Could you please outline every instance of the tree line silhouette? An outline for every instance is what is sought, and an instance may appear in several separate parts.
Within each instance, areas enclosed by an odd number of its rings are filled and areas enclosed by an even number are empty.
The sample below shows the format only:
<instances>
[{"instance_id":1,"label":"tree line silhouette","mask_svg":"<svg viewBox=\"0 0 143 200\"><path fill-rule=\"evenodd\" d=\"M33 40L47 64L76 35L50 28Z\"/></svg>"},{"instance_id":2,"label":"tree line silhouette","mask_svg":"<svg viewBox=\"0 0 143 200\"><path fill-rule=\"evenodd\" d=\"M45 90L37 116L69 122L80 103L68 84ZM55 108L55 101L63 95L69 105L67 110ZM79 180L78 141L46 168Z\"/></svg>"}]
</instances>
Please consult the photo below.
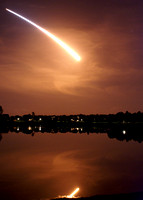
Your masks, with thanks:
<instances>
[{"instance_id":1,"label":"tree line silhouette","mask_svg":"<svg viewBox=\"0 0 143 200\"><path fill-rule=\"evenodd\" d=\"M0 133L17 132L22 132L28 134L34 135L35 132L58 133L58 132L65 133L69 132L76 133L81 133L79 134L86 133L88 134L93 133L107 133L109 138L115 138L121 141L125 140L128 141L132 140L136 141L141 142L143 141L143 113L139 111L140 112L134 113L129 113L127 110L125 113L121 112L114 114L97 114L85 115L81 114L77 115L35 115L35 113L25 115L21 116L20 115L10 116L7 114L3 114L3 109L0 105ZM3 138L0 136L0 140Z\"/></svg>"}]
</instances>

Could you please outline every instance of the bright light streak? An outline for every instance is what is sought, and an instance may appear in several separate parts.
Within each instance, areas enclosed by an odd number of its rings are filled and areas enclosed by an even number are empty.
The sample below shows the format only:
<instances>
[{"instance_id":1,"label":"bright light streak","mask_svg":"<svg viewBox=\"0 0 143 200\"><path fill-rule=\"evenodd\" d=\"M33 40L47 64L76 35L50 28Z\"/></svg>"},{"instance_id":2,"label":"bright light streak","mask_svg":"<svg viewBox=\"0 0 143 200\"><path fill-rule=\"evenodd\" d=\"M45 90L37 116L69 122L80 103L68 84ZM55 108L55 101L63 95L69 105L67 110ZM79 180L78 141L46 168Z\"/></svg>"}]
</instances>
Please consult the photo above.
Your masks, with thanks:
<instances>
[{"instance_id":1,"label":"bright light streak","mask_svg":"<svg viewBox=\"0 0 143 200\"><path fill-rule=\"evenodd\" d=\"M67 53L69 53L75 60L80 61L81 59L81 57L71 48L65 43L54 35L45 29L41 27L35 23L26 18L15 12L7 8L6 9L7 11L15 15L29 23L34 26L48 36L61 46L61 47L67 51Z\"/></svg>"},{"instance_id":2,"label":"bright light streak","mask_svg":"<svg viewBox=\"0 0 143 200\"><path fill-rule=\"evenodd\" d=\"M74 198L74 196L79 190L79 188L77 188L74 190L75 191L66 197L68 198Z\"/></svg>"}]
</instances>

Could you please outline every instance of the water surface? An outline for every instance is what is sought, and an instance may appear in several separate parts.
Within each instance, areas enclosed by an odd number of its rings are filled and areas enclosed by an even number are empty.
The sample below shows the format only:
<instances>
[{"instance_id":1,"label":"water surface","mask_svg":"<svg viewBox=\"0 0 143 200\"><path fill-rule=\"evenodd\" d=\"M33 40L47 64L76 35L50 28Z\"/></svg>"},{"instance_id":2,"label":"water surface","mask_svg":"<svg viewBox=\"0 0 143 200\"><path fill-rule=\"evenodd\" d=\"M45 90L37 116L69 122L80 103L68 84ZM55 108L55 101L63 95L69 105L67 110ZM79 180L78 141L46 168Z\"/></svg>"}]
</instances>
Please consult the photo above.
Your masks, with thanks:
<instances>
[{"instance_id":1,"label":"water surface","mask_svg":"<svg viewBox=\"0 0 143 200\"><path fill-rule=\"evenodd\" d=\"M2 139L0 142L0 195L1 199L37 199L52 198L57 196L70 194L76 187L80 187L79 195L84 196L90 196L98 194L111 194L143 191L143 143L139 143L134 141L127 142L108 138L107 134L99 134L93 133L89 135L85 133L81 134L65 133L59 133L55 134L49 133L35 133L33 137L32 134L14 133L9 132L8 134L2 134Z\"/></svg>"}]
</instances>

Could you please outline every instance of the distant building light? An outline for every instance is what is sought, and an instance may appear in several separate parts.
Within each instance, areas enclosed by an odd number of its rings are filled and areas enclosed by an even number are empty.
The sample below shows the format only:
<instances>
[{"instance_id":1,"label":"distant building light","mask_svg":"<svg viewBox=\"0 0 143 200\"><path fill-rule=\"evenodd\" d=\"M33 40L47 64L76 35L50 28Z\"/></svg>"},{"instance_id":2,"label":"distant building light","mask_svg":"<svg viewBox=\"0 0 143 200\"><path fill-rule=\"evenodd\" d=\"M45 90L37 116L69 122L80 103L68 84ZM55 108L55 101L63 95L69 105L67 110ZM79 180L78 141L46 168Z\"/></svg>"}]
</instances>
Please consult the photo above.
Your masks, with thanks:
<instances>
[{"instance_id":1,"label":"distant building light","mask_svg":"<svg viewBox=\"0 0 143 200\"><path fill-rule=\"evenodd\" d=\"M126 134L126 130L124 130L121 132L125 135Z\"/></svg>"},{"instance_id":2,"label":"distant building light","mask_svg":"<svg viewBox=\"0 0 143 200\"><path fill-rule=\"evenodd\" d=\"M79 122L79 119L78 119L75 121Z\"/></svg>"},{"instance_id":3,"label":"distant building light","mask_svg":"<svg viewBox=\"0 0 143 200\"><path fill-rule=\"evenodd\" d=\"M71 119L71 121L74 121L74 119Z\"/></svg>"},{"instance_id":4,"label":"distant building light","mask_svg":"<svg viewBox=\"0 0 143 200\"><path fill-rule=\"evenodd\" d=\"M77 131L79 131L79 128L76 128Z\"/></svg>"},{"instance_id":5,"label":"distant building light","mask_svg":"<svg viewBox=\"0 0 143 200\"><path fill-rule=\"evenodd\" d=\"M39 121L42 121L42 118L39 118Z\"/></svg>"},{"instance_id":6,"label":"distant building light","mask_svg":"<svg viewBox=\"0 0 143 200\"><path fill-rule=\"evenodd\" d=\"M29 125L28 130L31 131L32 129L31 125L30 127Z\"/></svg>"},{"instance_id":7,"label":"distant building light","mask_svg":"<svg viewBox=\"0 0 143 200\"><path fill-rule=\"evenodd\" d=\"M20 130L18 126L17 129L18 132Z\"/></svg>"},{"instance_id":8,"label":"distant building light","mask_svg":"<svg viewBox=\"0 0 143 200\"><path fill-rule=\"evenodd\" d=\"M29 120L28 118L28 121L32 121L31 117Z\"/></svg>"},{"instance_id":9,"label":"distant building light","mask_svg":"<svg viewBox=\"0 0 143 200\"><path fill-rule=\"evenodd\" d=\"M19 121L20 119L18 116L17 120Z\"/></svg>"}]
</instances>

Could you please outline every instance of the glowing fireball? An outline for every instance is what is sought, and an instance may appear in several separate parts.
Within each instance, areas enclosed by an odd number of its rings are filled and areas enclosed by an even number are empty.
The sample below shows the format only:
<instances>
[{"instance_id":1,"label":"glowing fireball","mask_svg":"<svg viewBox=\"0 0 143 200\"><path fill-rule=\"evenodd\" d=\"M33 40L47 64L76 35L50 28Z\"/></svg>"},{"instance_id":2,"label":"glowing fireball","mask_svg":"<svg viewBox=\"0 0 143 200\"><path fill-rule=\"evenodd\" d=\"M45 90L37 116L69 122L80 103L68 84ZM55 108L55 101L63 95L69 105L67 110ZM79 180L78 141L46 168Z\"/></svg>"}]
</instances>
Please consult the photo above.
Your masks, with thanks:
<instances>
[{"instance_id":1,"label":"glowing fireball","mask_svg":"<svg viewBox=\"0 0 143 200\"><path fill-rule=\"evenodd\" d=\"M80 61L81 59L81 58L74 50L61 40L57 37L45 29L41 27L35 23L19 14L7 8L6 9L7 11L15 15L29 23L34 26L42 32L48 36L52 39L64 49L68 52L67 53L71 55L76 61Z\"/></svg>"}]
</instances>

